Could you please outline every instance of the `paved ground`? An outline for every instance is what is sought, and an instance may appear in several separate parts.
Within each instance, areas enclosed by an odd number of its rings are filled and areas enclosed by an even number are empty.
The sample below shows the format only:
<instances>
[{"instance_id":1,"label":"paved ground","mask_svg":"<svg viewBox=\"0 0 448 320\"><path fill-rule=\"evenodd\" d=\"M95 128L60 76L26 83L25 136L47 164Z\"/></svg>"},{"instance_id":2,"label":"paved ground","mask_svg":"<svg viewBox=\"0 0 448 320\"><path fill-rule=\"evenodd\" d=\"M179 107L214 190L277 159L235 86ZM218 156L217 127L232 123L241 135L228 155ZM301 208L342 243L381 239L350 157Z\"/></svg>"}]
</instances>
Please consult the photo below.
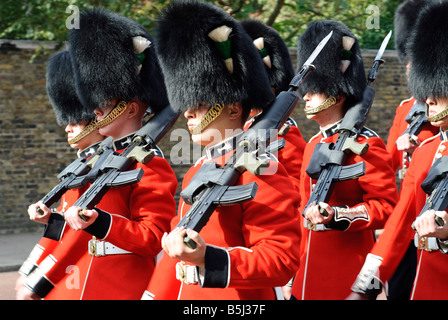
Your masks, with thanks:
<instances>
[{"instance_id":1,"label":"paved ground","mask_svg":"<svg viewBox=\"0 0 448 320\"><path fill-rule=\"evenodd\" d=\"M44 231L38 231L40 232L28 233L12 234L0 235L0 272L5 272L15 270L17 270L25 259L27 258L31 250L41 237Z\"/></svg>"},{"instance_id":2,"label":"paved ground","mask_svg":"<svg viewBox=\"0 0 448 320\"><path fill-rule=\"evenodd\" d=\"M17 271L12 271L8 272L0 272L0 300L15 300L15 291L14 289L16 281L19 275L18 275Z\"/></svg>"},{"instance_id":3,"label":"paved ground","mask_svg":"<svg viewBox=\"0 0 448 320\"><path fill-rule=\"evenodd\" d=\"M42 235L42 231L38 232L15 234L0 235L0 300L11 300L15 299L15 293L14 288L18 275L17 271L23 262L28 256L31 250L41 237Z\"/></svg>"}]
</instances>

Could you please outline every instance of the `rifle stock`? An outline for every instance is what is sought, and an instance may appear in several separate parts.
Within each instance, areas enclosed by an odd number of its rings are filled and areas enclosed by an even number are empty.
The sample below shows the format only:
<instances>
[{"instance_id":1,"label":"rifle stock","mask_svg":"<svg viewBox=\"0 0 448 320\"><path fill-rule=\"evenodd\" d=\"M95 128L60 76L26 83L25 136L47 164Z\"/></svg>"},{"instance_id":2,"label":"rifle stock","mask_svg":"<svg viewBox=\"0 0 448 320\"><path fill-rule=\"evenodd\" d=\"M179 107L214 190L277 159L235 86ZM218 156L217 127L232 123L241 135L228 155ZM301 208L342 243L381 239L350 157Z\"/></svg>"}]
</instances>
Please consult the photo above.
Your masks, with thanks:
<instances>
[{"instance_id":1,"label":"rifle stock","mask_svg":"<svg viewBox=\"0 0 448 320\"><path fill-rule=\"evenodd\" d=\"M425 104L421 101L416 101L414 105L411 109L406 117L406 120L409 124L405 131L404 131L402 135L409 134L409 138L412 143L416 144L412 137L418 135L421 131L425 125L429 123L429 121L426 116L425 110L426 108Z\"/></svg>"}]
</instances>

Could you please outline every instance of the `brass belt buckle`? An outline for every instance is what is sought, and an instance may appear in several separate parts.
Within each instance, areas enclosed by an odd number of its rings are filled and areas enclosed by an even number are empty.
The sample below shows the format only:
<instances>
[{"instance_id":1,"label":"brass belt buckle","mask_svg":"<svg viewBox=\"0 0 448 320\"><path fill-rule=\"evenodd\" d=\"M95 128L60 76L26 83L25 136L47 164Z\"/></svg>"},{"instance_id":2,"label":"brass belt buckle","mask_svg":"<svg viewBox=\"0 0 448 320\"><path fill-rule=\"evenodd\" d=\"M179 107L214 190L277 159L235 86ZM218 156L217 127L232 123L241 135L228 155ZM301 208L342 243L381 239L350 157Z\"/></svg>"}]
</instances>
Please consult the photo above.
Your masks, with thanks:
<instances>
[{"instance_id":1,"label":"brass belt buckle","mask_svg":"<svg viewBox=\"0 0 448 320\"><path fill-rule=\"evenodd\" d=\"M182 261L177 263L176 264L176 279L181 280L179 281L185 282L186 280L186 272L184 263Z\"/></svg>"},{"instance_id":2,"label":"brass belt buckle","mask_svg":"<svg viewBox=\"0 0 448 320\"><path fill-rule=\"evenodd\" d=\"M95 236L89 242L89 253L90 255L98 257L97 250L98 239L97 241Z\"/></svg>"},{"instance_id":3,"label":"brass belt buckle","mask_svg":"<svg viewBox=\"0 0 448 320\"><path fill-rule=\"evenodd\" d=\"M428 242L428 238L426 237L422 237L418 236L418 249L425 250L430 252L433 250L429 249Z\"/></svg>"},{"instance_id":4,"label":"brass belt buckle","mask_svg":"<svg viewBox=\"0 0 448 320\"><path fill-rule=\"evenodd\" d=\"M306 227L309 231L310 230L316 231L316 225L311 222L312 221L306 220L306 225L307 223Z\"/></svg>"}]
</instances>

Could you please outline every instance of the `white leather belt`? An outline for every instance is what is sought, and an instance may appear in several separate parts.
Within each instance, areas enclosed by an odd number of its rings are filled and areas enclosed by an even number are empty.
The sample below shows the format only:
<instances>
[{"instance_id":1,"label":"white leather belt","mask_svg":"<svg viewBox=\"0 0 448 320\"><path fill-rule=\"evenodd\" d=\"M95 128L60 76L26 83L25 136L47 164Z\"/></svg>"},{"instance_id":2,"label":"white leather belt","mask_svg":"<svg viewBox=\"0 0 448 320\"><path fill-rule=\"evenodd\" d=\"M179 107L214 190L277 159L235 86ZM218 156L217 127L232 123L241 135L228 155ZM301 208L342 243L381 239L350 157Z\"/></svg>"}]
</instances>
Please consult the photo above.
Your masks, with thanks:
<instances>
[{"instance_id":1,"label":"white leather belt","mask_svg":"<svg viewBox=\"0 0 448 320\"><path fill-rule=\"evenodd\" d=\"M194 284L198 283L198 277L197 270L196 266L190 265L186 265L182 262L178 262L176 265L176 279L177 279L187 284Z\"/></svg>"},{"instance_id":2,"label":"white leather belt","mask_svg":"<svg viewBox=\"0 0 448 320\"><path fill-rule=\"evenodd\" d=\"M90 256L91 255L98 257L109 255L126 254L132 254L132 252L124 250L116 246L111 243L106 241L103 241L97 240L94 236L93 239L89 241L88 248Z\"/></svg>"},{"instance_id":3,"label":"white leather belt","mask_svg":"<svg viewBox=\"0 0 448 320\"><path fill-rule=\"evenodd\" d=\"M415 234L414 240L414 244L418 249L425 250L430 252L434 250L439 250L439 245L438 247L437 239L434 237L419 237L418 234Z\"/></svg>"}]
</instances>

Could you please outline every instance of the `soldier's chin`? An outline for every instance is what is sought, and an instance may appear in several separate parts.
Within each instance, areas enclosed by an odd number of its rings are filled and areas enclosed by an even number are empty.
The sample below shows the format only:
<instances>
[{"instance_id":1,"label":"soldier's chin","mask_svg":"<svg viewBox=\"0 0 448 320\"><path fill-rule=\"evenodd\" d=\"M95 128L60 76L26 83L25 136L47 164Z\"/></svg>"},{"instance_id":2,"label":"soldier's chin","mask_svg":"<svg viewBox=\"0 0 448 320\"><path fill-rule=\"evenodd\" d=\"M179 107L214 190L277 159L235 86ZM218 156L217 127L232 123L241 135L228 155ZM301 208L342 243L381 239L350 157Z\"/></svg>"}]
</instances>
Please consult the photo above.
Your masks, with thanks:
<instances>
[{"instance_id":1,"label":"soldier's chin","mask_svg":"<svg viewBox=\"0 0 448 320\"><path fill-rule=\"evenodd\" d=\"M199 144L204 146L213 145L221 141L222 141L223 138L218 130L211 128L205 128L199 133L191 133L191 138L194 143Z\"/></svg>"},{"instance_id":2,"label":"soldier's chin","mask_svg":"<svg viewBox=\"0 0 448 320\"><path fill-rule=\"evenodd\" d=\"M309 119L314 119L316 115L316 113L311 113L313 114L306 114L306 118Z\"/></svg>"}]
</instances>

